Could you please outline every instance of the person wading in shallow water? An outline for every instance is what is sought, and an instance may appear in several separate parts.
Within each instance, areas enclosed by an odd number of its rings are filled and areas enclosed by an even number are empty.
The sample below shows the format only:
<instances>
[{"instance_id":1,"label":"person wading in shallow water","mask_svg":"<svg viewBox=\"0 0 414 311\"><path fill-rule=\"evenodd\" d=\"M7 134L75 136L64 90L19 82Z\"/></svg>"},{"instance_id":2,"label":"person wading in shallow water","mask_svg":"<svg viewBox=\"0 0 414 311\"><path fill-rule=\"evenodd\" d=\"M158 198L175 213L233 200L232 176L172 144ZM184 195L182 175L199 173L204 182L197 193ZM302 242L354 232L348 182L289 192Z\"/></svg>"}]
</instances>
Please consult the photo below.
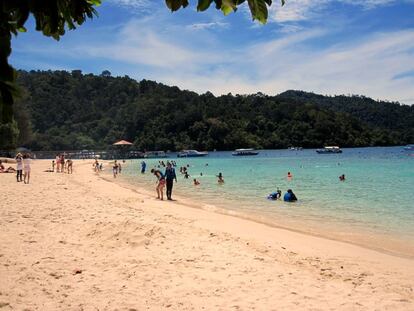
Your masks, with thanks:
<instances>
[{"instance_id":1,"label":"person wading in shallow water","mask_svg":"<svg viewBox=\"0 0 414 311\"><path fill-rule=\"evenodd\" d=\"M156 189L157 195L157 199L159 199L163 200L163 191L165 184L165 178L161 172L160 170L152 169L151 168L151 173L153 173L157 178L157 184Z\"/></svg>"},{"instance_id":2,"label":"person wading in shallow water","mask_svg":"<svg viewBox=\"0 0 414 311\"><path fill-rule=\"evenodd\" d=\"M177 183L177 180L175 170L172 166L170 162L167 162L167 165L164 176L165 176L166 180L166 185L167 189L166 190L167 198L168 200L172 200L172 191L174 178Z\"/></svg>"}]
</instances>

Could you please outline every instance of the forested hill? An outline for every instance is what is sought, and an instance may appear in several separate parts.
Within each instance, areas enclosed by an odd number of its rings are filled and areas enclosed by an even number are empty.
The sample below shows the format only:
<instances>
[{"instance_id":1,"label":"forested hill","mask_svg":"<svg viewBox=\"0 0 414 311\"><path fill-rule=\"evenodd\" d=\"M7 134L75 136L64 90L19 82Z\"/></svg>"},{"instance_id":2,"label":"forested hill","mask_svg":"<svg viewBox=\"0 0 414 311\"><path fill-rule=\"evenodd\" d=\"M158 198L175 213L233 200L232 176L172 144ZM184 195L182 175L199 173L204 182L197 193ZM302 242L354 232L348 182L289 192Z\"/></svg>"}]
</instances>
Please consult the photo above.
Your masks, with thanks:
<instances>
[{"instance_id":1,"label":"forested hill","mask_svg":"<svg viewBox=\"0 0 414 311\"><path fill-rule=\"evenodd\" d=\"M338 96L324 96L307 92L290 90L275 96L279 100L293 100L300 103L306 102L316 104L323 108L327 108L335 111L348 113L365 122L374 126L390 129L412 129L414 126L414 106L402 105L396 103L381 101L375 101L369 97L355 95L351 96L340 95Z\"/></svg>"},{"instance_id":2,"label":"forested hill","mask_svg":"<svg viewBox=\"0 0 414 311\"><path fill-rule=\"evenodd\" d=\"M134 142L138 150L177 150L191 148L203 150L228 150L245 147L266 148L285 148L289 146L316 147L334 144L344 147L357 146L402 145L414 142L414 108L394 103L378 102L368 98L339 96L329 97L291 90L276 96L267 96L260 93L252 95L227 95L216 97L209 93L200 95L151 81L143 80L138 82L128 77L111 77L109 72L105 71L99 76L90 74L83 75L81 71L76 70L71 72L59 71L19 71L18 79L23 95L15 107L15 115L20 131L19 144L35 149L80 149L105 148L118 139L126 139Z\"/></svg>"}]
</instances>

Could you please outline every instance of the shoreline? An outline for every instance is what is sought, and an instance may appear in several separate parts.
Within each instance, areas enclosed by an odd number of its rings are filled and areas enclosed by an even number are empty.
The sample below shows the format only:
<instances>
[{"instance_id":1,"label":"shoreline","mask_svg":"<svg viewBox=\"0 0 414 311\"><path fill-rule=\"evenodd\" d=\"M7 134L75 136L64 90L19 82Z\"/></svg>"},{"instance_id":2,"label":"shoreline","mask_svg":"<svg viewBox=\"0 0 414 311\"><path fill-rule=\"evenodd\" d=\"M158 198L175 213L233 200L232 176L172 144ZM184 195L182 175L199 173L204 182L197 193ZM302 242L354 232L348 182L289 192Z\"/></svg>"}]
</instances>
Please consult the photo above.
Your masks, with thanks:
<instances>
[{"instance_id":1,"label":"shoreline","mask_svg":"<svg viewBox=\"0 0 414 311\"><path fill-rule=\"evenodd\" d=\"M233 209L220 207L203 201L197 201L193 198L183 197L182 193L178 190L178 194L174 194L174 198L173 204L183 205L187 207L193 208L227 216L234 217L261 224L274 228L281 229L297 233L334 241L350 244L389 255L414 260L414 244L408 244L408 240L399 238L394 235L391 236L383 233L358 230L357 238L351 239L337 233L332 234L328 229L316 231L314 228L309 228L309 221L291 220L291 225L284 225L274 217L270 220L266 220L264 215L258 215L248 211L247 212ZM111 183L115 183L123 187L142 195L155 195L155 190L150 190L143 185L135 185L121 174L115 180L112 176L112 173L105 172L99 176L106 181ZM347 229L355 229L350 226L345 225L342 223L337 223L343 231ZM409 245L411 251L404 249ZM317 221L312 220L313 227ZM385 243L386 241L386 246L379 246ZM377 245L371 245L373 241ZM398 248L394 245L398 242ZM305 228L302 231L299 227ZM126 161L125 166L129 164Z\"/></svg>"},{"instance_id":2,"label":"shoreline","mask_svg":"<svg viewBox=\"0 0 414 311\"><path fill-rule=\"evenodd\" d=\"M0 211L0 304L5 310L20 309L48 310L109 309L187 310L207 308L211 310L230 309L285 309L300 310L307 309L328 310L381 309L406 310L414 308L414 261L349 244L273 227L240 218L186 206L178 202L158 201L148 194L142 194L95 175L88 161L74 161L74 174L43 173L50 162L37 160L33 163L31 185L16 184L14 174L0 175L0 185L7 195L3 201Z\"/></svg>"}]
</instances>

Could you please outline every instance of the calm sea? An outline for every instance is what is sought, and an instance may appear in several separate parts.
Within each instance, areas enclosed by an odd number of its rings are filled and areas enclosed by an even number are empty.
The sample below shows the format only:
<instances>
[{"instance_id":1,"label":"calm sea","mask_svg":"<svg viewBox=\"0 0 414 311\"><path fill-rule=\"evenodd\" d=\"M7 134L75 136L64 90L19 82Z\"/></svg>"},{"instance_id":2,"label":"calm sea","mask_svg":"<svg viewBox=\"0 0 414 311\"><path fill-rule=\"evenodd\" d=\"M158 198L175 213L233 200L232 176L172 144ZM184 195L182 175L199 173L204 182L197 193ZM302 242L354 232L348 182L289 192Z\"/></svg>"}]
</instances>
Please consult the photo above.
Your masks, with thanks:
<instances>
[{"instance_id":1,"label":"calm sea","mask_svg":"<svg viewBox=\"0 0 414 311\"><path fill-rule=\"evenodd\" d=\"M405 151L401 146L388 148L356 148L344 149L342 154L321 155L312 150L293 151L287 150L262 150L258 156L235 157L229 152L210 152L207 157L197 158L177 158L174 154L166 159L146 159L148 173L140 175L140 164L142 160L131 160L123 171L122 178L132 186L142 187L151 190L155 187L155 177L148 171L153 167L157 167L160 161L175 160L177 164L176 170L178 181L174 186L173 195L180 201L195 202L198 207L248 218L268 224L349 242L407 256L414 256L414 152ZM299 199L298 203L287 203L267 200L267 195L278 188L282 189L282 195L291 188ZM179 166L188 166L190 178L186 179L179 172ZM220 172L224 175L225 184L218 184L216 175ZM344 173L347 181L341 182L337 177ZM193 177L202 183L198 186L193 186ZM293 178L287 178L288 171L292 174Z\"/></svg>"}]
</instances>

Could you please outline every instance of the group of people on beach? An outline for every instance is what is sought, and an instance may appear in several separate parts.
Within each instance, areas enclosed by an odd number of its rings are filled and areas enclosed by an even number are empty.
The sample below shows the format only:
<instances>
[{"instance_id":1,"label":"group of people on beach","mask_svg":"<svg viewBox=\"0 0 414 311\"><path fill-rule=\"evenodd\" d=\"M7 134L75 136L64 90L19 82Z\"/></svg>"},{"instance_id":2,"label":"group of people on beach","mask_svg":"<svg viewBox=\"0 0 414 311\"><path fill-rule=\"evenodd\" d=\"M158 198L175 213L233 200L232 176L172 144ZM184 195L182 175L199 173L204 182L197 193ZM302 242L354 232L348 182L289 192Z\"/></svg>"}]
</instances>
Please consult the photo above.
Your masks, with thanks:
<instances>
[{"instance_id":1,"label":"group of people on beach","mask_svg":"<svg viewBox=\"0 0 414 311\"><path fill-rule=\"evenodd\" d=\"M2 161L0 159L0 173L16 173L16 178L17 182L24 182L24 184L28 184L30 181L31 163L31 159L30 154L26 153L25 154L17 153L15 157L16 164L16 168L10 166L6 169Z\"/></svg>"},{"instance_id":2,"label":"group of people on beach","mask_svg":"<svg viewBox=\"0 0 414 311\"><path fill-rule=\"evenodd\" d=\"M175 170L177 163L174 161L169 161L165 162L160 160L156 166L151 169L151 173L156 177L156 187L157 199L164 200L164 188L166 188L166 192L167 200L172 200L172 192L174 181L177 182L177 176ZM279 188L274 192L270 193L267 198L270 200L282 200L286 202L295 202L299 200L292 189L288 189L282 198L282 192ZM190 176L189 171L190 165L188 164L179 168L179 172L183 175L184 179L188 179ZM113 171L114 177L121 172L121 164L114 160ZM218 184L224 184L224 178L222 172L220 172L216 175ZM145 174L147 165L146 161L141 161L141 174ZM198 186L202 183L196 178L193 178L193 185ZM289 171L286 176L289 181L293 179L293 174ZM343 173L339 178L340 181L345 181L345 176ZM203 176L202 171L199 176ZM99 167L98 163L95 167ZM161 170L165 167L165 171Z\"/></svg>"},{"instance_id":3,"label":"group of people on beach","mask_svg":"<svg viewBox=\"0 0 414 311\"><path fill-rule=\"evenodd\" d=\"M296 196L293 192L292 189L288 189L286 193L285 193L283 197L283 201L288 202L295 202L298 200ZM277 186L277 190L276 191L269 194L267 198L267 199L272 200L281 200L282 198L282 192ZM293 175L290 171L287 173L287 177L288 181L291 181L293 177Z\"/></svg>"},{"instance_id":4,"label":"group of people on beach","mask_svg":"<svg viewBox=\"0 0 414 311\"><path fill-rule=\"evenodd\" d=\"M165 185L166 189L167 200L172 200L172 191L174 180L177 182L177 178L175 168L177 165L175 161L167 161L167 164L165 165L163 161L159 161L159 165L155 168L151 169L151 172L157 179L156 185L157 199L163 200L163 194ZM188 164L185 166L181 166L179 170L182 175L183 175L184 179L188 179L190 177L188 169L191 166ZM218 179L218 183L223 185L224 181L223 175L221 172L216 176ZM145 173L146 164L145 161L141 161L141 173ZM202 183L194 177L193 182L193 186L198 186ZM162 166L166 166L164 173L160 170ZM203 176L202 171L199 176ZM208 166L208 164L205 165Z\"/></svg>"},{"instance_id":5,"label":"group of people on beach","mask_svg":"<svg viewBox=\"0 0 414 311\"><path fill-rule=\"evenodd\" d=\"M55 172L55 165L56 167L56 173L63 173L67 172L68 174L72 174L73 172L73 161L69 158L65 160L65 155L63 154L57 154L54 161L53 159L52 161L52 165L51 172Z\"/></svg>"},{"instance_id":6,"label":"group of people on beach","mask_svg":"<svg viewBox=\"0 0 414 311\"><path fill-rule=\"evenodd\" d=\"M173 167L173 163L172 163L168 161L166 165L165 171L163 174L160 169L151 169L151 173L155 175L157 179L156 191L157 193L157 199L163 200L164 187L166 186L166 190L167 200L172 200L172 192L174 180L177 182L177 176L176 178L175 168ZM174 161L174 166L176 165Z\"/></svg>"}]
</instances>

